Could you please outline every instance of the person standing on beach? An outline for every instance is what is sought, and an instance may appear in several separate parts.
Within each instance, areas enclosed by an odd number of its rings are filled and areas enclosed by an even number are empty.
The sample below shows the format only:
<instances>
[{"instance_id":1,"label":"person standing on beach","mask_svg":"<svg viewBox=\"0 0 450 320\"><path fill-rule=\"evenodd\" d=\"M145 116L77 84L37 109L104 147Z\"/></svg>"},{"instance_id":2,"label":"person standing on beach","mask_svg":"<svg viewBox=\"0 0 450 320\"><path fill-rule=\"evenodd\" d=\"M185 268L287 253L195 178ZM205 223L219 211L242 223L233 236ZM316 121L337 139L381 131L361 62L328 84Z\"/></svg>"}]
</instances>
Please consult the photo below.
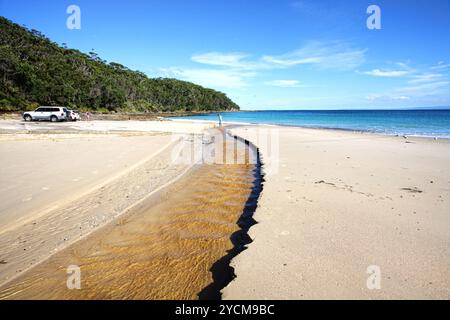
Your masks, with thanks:
<instances>
[{"instance_id":1,"label":"person standing on beach","mask_svg":"<svg viewBox=\"0 0 450 320\"><path fill-rule=\"evenodd\" d=\"M222 127L222 118L221 114L218 114L219 124L220 127Z\"/></svg>"}]
</instances>

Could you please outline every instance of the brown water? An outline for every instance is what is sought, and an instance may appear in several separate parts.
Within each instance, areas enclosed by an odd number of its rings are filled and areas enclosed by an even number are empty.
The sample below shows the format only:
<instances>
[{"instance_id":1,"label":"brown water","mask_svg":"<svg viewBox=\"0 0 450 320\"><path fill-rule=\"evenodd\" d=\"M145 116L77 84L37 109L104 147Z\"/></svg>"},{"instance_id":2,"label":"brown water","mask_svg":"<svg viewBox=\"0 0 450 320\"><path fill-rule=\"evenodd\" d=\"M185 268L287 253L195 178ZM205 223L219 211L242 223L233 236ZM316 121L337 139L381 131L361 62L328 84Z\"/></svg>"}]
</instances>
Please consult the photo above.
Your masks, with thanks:
<instances>
[{"instance_id":1,"label":"brown water","mask_svg":"<svg viewBox=\"0 0 450 320\"><path fill-rule=\"evenodd\" d=\"M219 290L233 278L233 271L228 265L231 258L244 249L244 245L249 242L246 232L253 222L251 216L256 204L260 185L258 164L241 163L237 164L207 164L199 165L187 175L131 212L43 262L0 290L0 298L7 299L181 299L220 298ZM67 268L72 264L80 267L81 289L67 289ZM244 148L228 144L224 149L233 149L235 153L249 153Z\"/></svg>"}]
</instances>

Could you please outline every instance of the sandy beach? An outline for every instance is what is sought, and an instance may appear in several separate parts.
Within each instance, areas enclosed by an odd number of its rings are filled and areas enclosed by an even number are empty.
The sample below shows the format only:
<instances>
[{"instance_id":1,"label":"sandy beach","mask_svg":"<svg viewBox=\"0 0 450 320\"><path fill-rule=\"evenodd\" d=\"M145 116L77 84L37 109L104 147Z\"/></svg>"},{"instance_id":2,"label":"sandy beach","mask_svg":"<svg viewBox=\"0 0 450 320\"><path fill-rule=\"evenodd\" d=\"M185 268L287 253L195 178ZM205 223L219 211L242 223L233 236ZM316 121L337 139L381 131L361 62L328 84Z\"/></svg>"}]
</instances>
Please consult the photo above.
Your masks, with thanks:
<instances>
[{"instance_id":1,"label":"sandy beach","mask_svg":"<svg viewBox=\"0 0 450 320\"><path fill-rule=\"evenodd\" d=\"M241 241L240 227L246 221L240 217L250 206L254 209L256 205L248 202L254 181L253 165L249 164L229 165L212 164L197 166L161 191L153 195L106 226L98 229L83 239L60 251L0 289L0 299L204 299L220 299L220 291L231 279L231 274L227 275L229 260L239 251L235 249L237 242ZM80 290L68 290L66 268L72 265L79 266L82 274L82 286ZM230 144L230 152L234 144ZM240 225L236 223L240 219Z\"/></svg>"},{"instance_id":2,"label":"sandy beach","mask_svg":"<svg viewBox=\"0 0 450 320\"><path fill-rule=\"evenodd\" d=\"M33 123L25 129L20 121L1 121L0 126L5 132L0 137L1 168L0 247L0 284L8 282L44 260L113 220L147 197L174 181L188 171L192 164L172 162L172 146L185 137L182 132L191 133L200 132L211 125L199 124L195 125L164 121L141 123L141 128L133 122L121 122L103 123L89 122L79 123L76 127L69 123L59 123L54 126L48 123ZM109 125L108 130L103 129Z\"/></svg>"},{"instance_id":3,"label":"sandy beach","mask_svg":"<svg viewBox=\"0 0 450 320\"><path fill-rule=\"evenodd\" d=\"M224 298L231 299L448 299L450 295L450 141L386 136L338 131L266 126L257 128L253 126L231 130L236 134L249 139L259 147L266 172L264 186L254 218L258 223L250 229L249 234L253 240L247 249L232 261L237 277L224 291ZM379 289L368 289L367 280L371 274L367 273L369 266L378 266L380 273Z\"/></svg>"},{"instance_id":4,"label":"sandy beach","mask_svg":"<svg viewBox=\"0 0 450 320\"><path fill-rule=\"evenodd\" d=\"M335 302L327 309L327 301L348 300L341 306L354 313L353 302L384 300L416 315L424 304L415 300L450 300L450 0L422 1L337 1L313 0L261 1L116 1L107 6L104 1L0 1L0 303L11 305L14 316L30 308L17 308L17 300L65 301L145 300L146 314L163 314L163 318L286 318L293 314L302 316L310 303L313 314L339 311ZM124 302L112 313L129 315Z\"/></svg>"},{"instance_id":5,"label":"sandy beach","mask_svg":"<svg viewBox=\"0 0 450 320\"><path fill-rule=\"evenodd\" d=\"M2 174L0 252L0 297L7 299L191 299L220 297L228 299L447 299L450 295L450 170L450 141L386 136L339 131L270 126L231 126L228 132L248 140L258 147L262 161L263 191L254 195L253 167L246 165L194 166L173 161L172 146L179 141L212 127L212 123L179 121L106 121L54 124L34 123L26 128L18 121L0 121L0 145ZM78 264L85 270L82 290L67 291L65 265ZM243 239L241 218L247 207L256 205L248 199L257 201L257 210L251 213L257 224L246 222L251 243L229 239L237 235ZM379 269L379 288L368 288L367 282L373 266ZM236 278L217 279L232 271ZM246 243L247 250L234 250Z\"/></svg>"}]
</instances>

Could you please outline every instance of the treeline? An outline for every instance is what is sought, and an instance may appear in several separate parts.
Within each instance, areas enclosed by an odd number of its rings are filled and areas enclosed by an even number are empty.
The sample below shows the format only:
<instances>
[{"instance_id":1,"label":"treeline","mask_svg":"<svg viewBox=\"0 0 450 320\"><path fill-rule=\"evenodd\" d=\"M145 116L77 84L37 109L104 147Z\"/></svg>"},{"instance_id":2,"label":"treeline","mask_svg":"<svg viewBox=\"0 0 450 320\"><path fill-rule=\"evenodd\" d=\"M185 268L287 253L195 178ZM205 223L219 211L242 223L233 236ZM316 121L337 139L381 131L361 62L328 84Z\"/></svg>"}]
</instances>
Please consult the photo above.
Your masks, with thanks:
<instances>
[{"instance_id":1,"label":"treeline","mask_svg":"<svg viewBox=\"0 0 450 320\"><path fill-rule=\"evenodd\" d=\"M67 106L75 109L106 112L110 111L137 112L207 111L220 110L236 110L240 108L223 93L184 81L162 78L149 78L141 72L133 71L118 63L108 63L99 58L93 51L87 54L60 46L50 40L37 30L28 30L0 16L0 111L18 111L41 105L52 105Z\"/></svg>"}]
</instances>

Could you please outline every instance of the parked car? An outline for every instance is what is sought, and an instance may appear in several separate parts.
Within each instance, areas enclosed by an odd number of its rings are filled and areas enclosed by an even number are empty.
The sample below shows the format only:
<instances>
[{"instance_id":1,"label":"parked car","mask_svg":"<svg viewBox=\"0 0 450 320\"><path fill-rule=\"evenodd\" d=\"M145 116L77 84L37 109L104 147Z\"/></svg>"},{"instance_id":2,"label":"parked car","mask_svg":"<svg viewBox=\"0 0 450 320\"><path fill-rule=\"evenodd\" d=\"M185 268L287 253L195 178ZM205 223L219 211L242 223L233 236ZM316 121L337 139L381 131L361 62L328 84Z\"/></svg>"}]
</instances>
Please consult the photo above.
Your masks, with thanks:
<instances>
[{"instance_id":1,"label":"parked car","mask_svg":"<svg viewBox=\"0 0 450 320\"><path fill-rule=\"evenodd\" d=\"M76 121L81 119L80 113L76 110L68 110L68 115L67 119L72 121Z\"/></svg>"},{"instance_id":2,"label":"parked car","mask_svg":"<svg viewBox=\"0 0 450 320\"><path fill-rule=\"evenodd\" d=\"M63 107L40 107L36 109L36 110L28 112L23 113L23 118L25 121L42 120L48 120L54 122L67 120L67 108Z\"/></svg>"}]
</instances>

